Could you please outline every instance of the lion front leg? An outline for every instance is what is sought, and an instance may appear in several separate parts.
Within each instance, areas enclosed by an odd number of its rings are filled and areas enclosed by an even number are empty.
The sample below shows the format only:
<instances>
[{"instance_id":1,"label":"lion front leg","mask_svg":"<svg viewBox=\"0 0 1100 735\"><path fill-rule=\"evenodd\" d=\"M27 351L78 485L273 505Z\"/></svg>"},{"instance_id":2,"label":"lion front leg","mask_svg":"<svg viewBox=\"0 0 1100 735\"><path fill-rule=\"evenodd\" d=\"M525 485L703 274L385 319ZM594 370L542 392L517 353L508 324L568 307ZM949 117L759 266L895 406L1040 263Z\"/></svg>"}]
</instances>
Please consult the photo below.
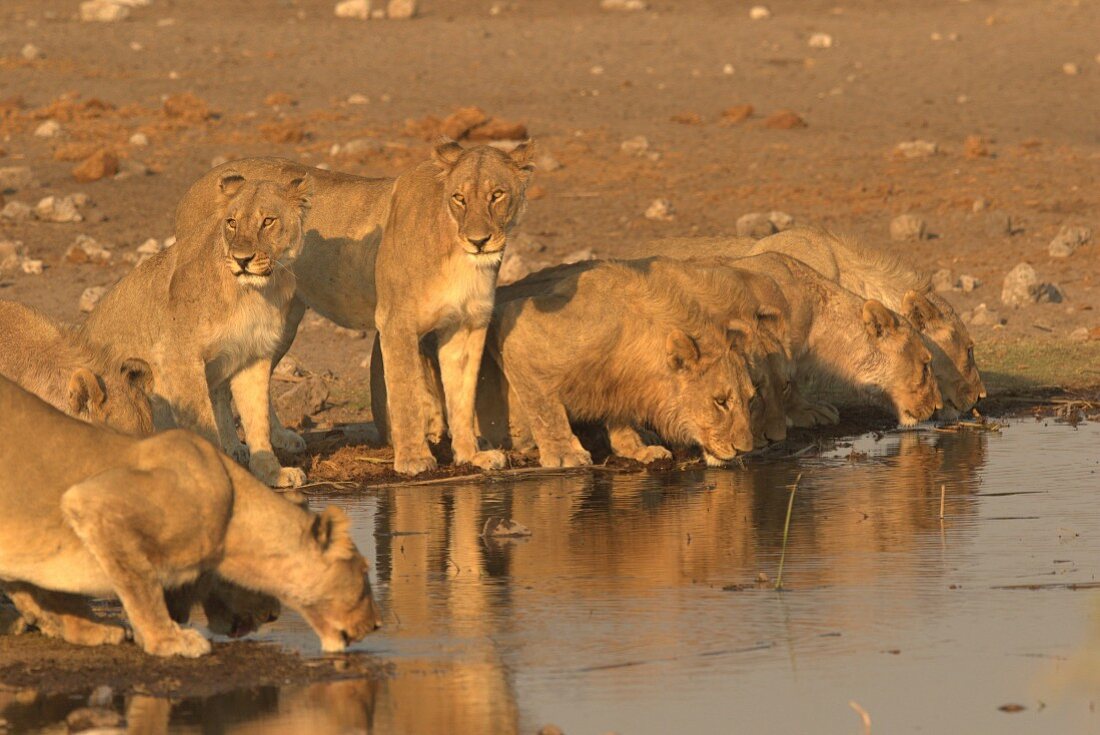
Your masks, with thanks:
<instances>
[{"instance_id":1,"label":"lion front leg","mask_svg":"<svg viewBox=\"0 0 1100 735\"><path fill-rule=\"evenodd\" d=\"M394 470L401 474L412 475L435 469L437 464L431 453L425 436L422 409L427 399L417 333L408 325L379 320L379 336L385 371L385 382L391 442L394 448Z\"/></svg>"},{"instance_id":2,"label":"lion front leg","mask_svg":"<svg viewBox=\"0 0 1100 735\"><path fill-rule=\"evenodd\" d=\"M667 448L657 445L649 445L644 442L636 430L631 426L624 424L609 423L607 428L610 443L612 450L615 455L628 458L646 464L659 460L672 458L672 454Z\"/></svg>"},{"instance_id":3,"label":"lion front leg","mask_svg":"<svg viewBox=\"0 0 1100 735\"><path fill-rule=\"evenodd\" d=\"M47 636L60 638L66 642L78 645L93 646L122 643L126 637L126 630L121 626L97 620L86 597L42 589L29 584L12 582L4 585L4 590L27 623L36 626L40 632Z\"/></svg>"},{"instance_id":4,"label":"lion front leg","mask_svg":"<svg viewBox=\"0 0 1100 735\"><path fill-rule=\"evenodd\" d=\"M474 424L478 378L488 327L464 328L460 327L439 342L439 360L447 411L447 422L450 432L455 464L472 464L483 469L500 469L506 465L505 455L499 450L479 451Z\"/></svg>"},{"instance_id":5,"label":"lion front leg","mask_svg":"<svg viewBox=\"0 0 1100 735\"><path fill-rule=\"evenodd\" d=\"M159 536L166 532L156 504L180 495L176 471L115 469L70 487L62 496L60 503L63 516L94 558L119 598L134 631L135 639L151 655L197 657L211 652L210 643L197 631L180 627L170 619L160 579L163 573L175 570L156 568L148 555L151 548L164 555L178 538L164 539Z\"/></svg>"},{"instance_id":6,"label":"lion front leg","mask_svg":"<svg viewBox=\"0 0 1100 735\"><path fill-rule=\"evenodd\" d=\"M224 383L211 391L211 398L222 450L240 464L247 466L249 458L249 449L239 438L232 406L232 398L228 384Z\"/></svg>"},{"instance_id":7,"label":"lion front leg","mask_svg":"<svg viewBox=\"0 0 1100 735\"><path fill-rule=\"evenodd\" d=\"M256 477L269 486L279 488L297 487L305 482L305 474L301 469L292 467L283 468L273 451L270 436L270 359L261 358L249 364L230 379L231 391L241 417L246 442L250 452L249 469Z\"/></svg>"}]
</instances>

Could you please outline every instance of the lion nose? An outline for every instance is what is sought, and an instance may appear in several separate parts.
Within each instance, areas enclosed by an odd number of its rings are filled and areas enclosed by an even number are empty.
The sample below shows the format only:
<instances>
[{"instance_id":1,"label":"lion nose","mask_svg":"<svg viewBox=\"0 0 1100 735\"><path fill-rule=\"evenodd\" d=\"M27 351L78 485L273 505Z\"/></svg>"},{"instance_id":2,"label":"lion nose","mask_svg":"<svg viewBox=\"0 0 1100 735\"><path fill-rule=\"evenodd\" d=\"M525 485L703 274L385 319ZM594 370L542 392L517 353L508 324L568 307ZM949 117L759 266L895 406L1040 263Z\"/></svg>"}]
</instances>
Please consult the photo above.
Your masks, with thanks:
<instances>
[{"instance_id":1,"label":"lion nose","mask_svg":"<svg viewBox=\"0 0 1100 735\"><path fill-rule=\"evenodd\" d=\"M234 260L239 266L242 270L247 270L248 265L252 262L255 256L254 254L242 257L233 256Z\"/></svg>"},{"instance_id":2,"label":"lion nose","mask_svg":"<svg viewBox=\"0 0 1100 735\"><path fill-rule=\"evenodd\" d=\"M479 251L487 244L490 239L489 235L480 238L472 237L467 237L468 241Z\"/></svg>"}]
</instances>

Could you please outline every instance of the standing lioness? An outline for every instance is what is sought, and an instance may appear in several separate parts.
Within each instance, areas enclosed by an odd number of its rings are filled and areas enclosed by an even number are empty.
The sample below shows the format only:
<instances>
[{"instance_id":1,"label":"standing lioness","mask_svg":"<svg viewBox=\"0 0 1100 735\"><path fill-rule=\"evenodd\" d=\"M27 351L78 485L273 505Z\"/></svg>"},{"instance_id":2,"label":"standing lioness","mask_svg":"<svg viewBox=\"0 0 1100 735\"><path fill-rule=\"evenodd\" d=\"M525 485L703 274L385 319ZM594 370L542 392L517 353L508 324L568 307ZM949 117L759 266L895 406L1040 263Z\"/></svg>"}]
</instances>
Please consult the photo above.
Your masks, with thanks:
<instances>
[{"instance_id":1,"label":"standing lioness","mask_svg":"<svg viewBox=\"0 0 1100 735\"><path fill-rule=\"evenodd\" d=\"M153 366L155 382L155 422L158 428L177 426L192 429L242 461L247 454L237 438L228 403L227 389L231 391L239 411L250 456L248 466L257 477L275 487L299 486L305 477L299 468L282 468L272 450L269 420L269 387L271 363L284 328L287 307L294 293L295 277L288 268L302 247L302 221L309 206L309 179L296 179L285 185L259 181L245 181L238 173L226 172L219 181L220 203L208 216L206 226L179 238L176 245L140 264L106 295L82 328L89 337L145 359Z\"/></svg>"}]
</instances>

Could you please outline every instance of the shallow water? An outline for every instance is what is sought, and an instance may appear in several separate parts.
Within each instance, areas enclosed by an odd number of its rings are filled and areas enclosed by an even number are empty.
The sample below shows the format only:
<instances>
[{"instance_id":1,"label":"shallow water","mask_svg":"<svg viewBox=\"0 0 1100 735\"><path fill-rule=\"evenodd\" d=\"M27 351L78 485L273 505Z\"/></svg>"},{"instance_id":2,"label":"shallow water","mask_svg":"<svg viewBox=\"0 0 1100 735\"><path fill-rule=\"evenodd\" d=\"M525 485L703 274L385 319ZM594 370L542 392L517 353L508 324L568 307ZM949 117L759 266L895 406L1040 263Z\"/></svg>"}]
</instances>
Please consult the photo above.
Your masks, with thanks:
<instances>
[{"instance_id":1,"label":"shallow water","mask_svg":"<svg viewBox=\"0 0 1100 735\"><path fill-rule=\"evenodd\" d=\"M551 721L570 735L594 733L862 732L852 700L869 713L875 732L1097 732L1100 722L1100 586L1100 482L1100 426L1026 422L1012 422L1002 433L924 431L861 438L820 458L752 462L743 469L619 475L610 473L380 490L371 495L333 498L353 516L356 541L372 562L376 597L386 613L386 628L355 647L394 665L392 678L251 691L174 704L137 698L129 722L179 732L344 733L531 733ZM318 642L297 616L289 612L259 637L315 654ZM489 516L512 517L533 531L527 540L488 544L478 536ZM754 583L760 572L774 579L779 563L790 486L800 472L783 575L784 592ZM1003 713L1005 704L1023 705L1023 712Z\"/></svg>"}]
</instances>

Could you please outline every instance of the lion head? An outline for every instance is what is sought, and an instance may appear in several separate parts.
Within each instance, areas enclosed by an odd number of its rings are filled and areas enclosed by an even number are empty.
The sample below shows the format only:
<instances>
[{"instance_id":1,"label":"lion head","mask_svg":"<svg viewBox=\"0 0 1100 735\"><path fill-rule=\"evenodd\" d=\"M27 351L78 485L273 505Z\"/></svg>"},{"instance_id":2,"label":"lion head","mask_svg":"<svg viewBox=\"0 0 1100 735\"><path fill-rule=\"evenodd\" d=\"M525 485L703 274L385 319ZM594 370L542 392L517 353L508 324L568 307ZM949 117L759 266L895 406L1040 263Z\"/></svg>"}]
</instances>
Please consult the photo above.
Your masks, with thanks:
<instances>
[{"instance_id":1,"label":"lion head","mask_svg":"<svg viewBox=\"0 0 1100 735\"><path fill-rule=\"evenodd\" d=\"M153 416L148 393L152 388L152 370L148 363L138 358L130 358L118 364L111 361L99 374L86 367L77 368L70 377L68 388L68 406L70 414L91 423L107 426L123 433L138 435L150 434L154 431Z\"/></svg>"},{"instance_id":2,"label":"lion head","mask_svg":"<svg viewBox=\"0 0 1100 735\"><path fill-rule=\"evenodd\" d=\"M436 146L431 156L438 169L445 199L445 210L455 227L457 247L480 263L499 265L510 229L516 224L526 208L526 190L533 168L530 162L534 146L529 143L520 144L508 154L490 146L478 146L467 149L452 141L445 141Z\"/></svg>"},{"instance_id":3,"label":"lion head","mask_svg":"<svg viewBox=\"0 0 1100 735\"><path fill-rule=\"evenodd\" d=\"M958 315L935 293L923 294L911 289L903 297L902 313L921 334L932 355L932 369L941 392L946 412L956 415L969 409L981 398L987 395L974 359L974 342Z\"/></svg>"},{"instance_id":4,"label":"lion head","mask_svg":"<svg viewBox=\"0 0 1100 735\"><path fill-rule=\"evenodd\" d=\"M219 189L225 205L222 223L221 254L229 271L240 285L261 288L266 285L276 268L287 268L301 251L303 240L303 221L308 210L312 186L308 176L295 179L285 186L269 181L246 181L241 174L231 171L224 174L219 181Z\"/></svg>"},{"instance_id":5,"label":"lion head","mask_svg":"<svg viewBox=\"0 0 1100 735\"><path fill-rule=\"evenodd\" d=\"M673 372L675 389L668 404L665 433L670 440L686 443L696 443L701 446L708 464L717 465L733 459L737 453L751 451L754 443L749 407L756 394L744 359L740 354L750 333L749 324L730 324L725 341L720 338L717 330L694 337L676 328L666 337L666 356L668 369Z\"/></svg>"},{"instance_id":6,"label":"lion head","mask_svg":"<svg viewBox=\"0 0 1100 735\"><path fill-rule=\"evenodd\" d=\"M360 554L350 536L347 515L339 507L328 507L320 515L313 515L303 539L303 545L308 562L299 567L293 581L294 594L284 600L299 611L320 638L323 650L327 652L341 651L349 644L364 637L381 626L380 613L373 600L366 559Z\"/></svg>"},{"instance_id":7,"label":"lion head","mask_svg":"<svg viewBox=\"0 0 1100 735\"><path fill-rule=\"evenodd\" d=\"M868 300L863 305L862 316L867 336L871 344L871 352L865 374L871 377L869 382L884 392L892 403L901 424L908 427L928 418L943 404L931 364L933 357L918 334L907 321L903 320L877 300Z\"/></svg>"}]
</instances>

